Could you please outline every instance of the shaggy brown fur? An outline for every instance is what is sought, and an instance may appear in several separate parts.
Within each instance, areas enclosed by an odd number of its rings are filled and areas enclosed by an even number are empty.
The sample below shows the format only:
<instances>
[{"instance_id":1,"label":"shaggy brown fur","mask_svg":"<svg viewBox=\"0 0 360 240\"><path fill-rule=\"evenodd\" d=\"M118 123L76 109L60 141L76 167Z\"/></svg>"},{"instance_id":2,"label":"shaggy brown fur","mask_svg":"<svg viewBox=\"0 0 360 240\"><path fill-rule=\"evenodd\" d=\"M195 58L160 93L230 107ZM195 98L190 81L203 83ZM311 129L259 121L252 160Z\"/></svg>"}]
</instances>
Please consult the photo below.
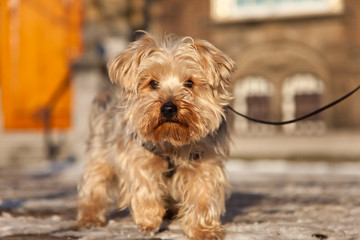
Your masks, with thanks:
<instances>
[{"instance_id":1,"label":"shaggy brown fur","mask_svg":"<svg viewBox=\"0 0 360 240\"><path fill-rule=\"evenodd\" d=\"M179 38L169 35L159 42L145 32L142 38L130 44L129 48L121 53L109 62L108 67L110 78L114 85L110 92L95 99L90 120L90 136L88 140L88 148L89 160L79 187L78 208L78 226L87 227L106 224L106 215L113 205L121 209L129 207L135 222L144 232L155 232L159 229L164 215L168 209L178 208L177 218L181 219L185 233L191 239L223 239L224 231L219 218L225 211L225 196L229 188L223 165L228 153L227 124L227 114L225 109L231 98L229 91L231 73L235 67L234 62L211 44L202 40L195 40L189 37Z\"/></svg>"}]
</instances>

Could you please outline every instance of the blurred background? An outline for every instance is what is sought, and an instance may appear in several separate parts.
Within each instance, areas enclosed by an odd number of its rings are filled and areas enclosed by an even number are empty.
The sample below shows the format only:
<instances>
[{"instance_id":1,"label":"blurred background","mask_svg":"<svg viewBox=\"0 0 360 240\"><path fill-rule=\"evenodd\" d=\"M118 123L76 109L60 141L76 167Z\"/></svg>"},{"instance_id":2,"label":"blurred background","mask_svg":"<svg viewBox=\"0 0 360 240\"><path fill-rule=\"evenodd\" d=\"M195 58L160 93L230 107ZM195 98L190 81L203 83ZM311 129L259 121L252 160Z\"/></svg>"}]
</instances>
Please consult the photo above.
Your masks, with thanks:
<instances>
[{"instance_id":1,"label":"blurred background","mask_svg":"<svg viewBox=\"0 0 360 240\"><path fill-rule=\"evenodd\" d=\"M292 119L312 111L349 92L360 83L360 1L356 0L136 0L1 0L0 5L0 87L1 91L0 134L0 167L16 166L28 166L50 160L72 162L84 159L85 144L87 133L87 121L90 105L95 94L108 85L106 65L109 58L126 47L135 38L134 31L141 29L160 35L170 33L208 40L236 61L238 68L233 75L233 107L243 113L259 119L277 121ZM239 117L233 118L231 158L254 159L285 159L341 161L345 160L360 161L360 94L357 93L349 99L324 113L298 123L284 126L270 126L249 122Z\"/></svg>"}]
</instances>

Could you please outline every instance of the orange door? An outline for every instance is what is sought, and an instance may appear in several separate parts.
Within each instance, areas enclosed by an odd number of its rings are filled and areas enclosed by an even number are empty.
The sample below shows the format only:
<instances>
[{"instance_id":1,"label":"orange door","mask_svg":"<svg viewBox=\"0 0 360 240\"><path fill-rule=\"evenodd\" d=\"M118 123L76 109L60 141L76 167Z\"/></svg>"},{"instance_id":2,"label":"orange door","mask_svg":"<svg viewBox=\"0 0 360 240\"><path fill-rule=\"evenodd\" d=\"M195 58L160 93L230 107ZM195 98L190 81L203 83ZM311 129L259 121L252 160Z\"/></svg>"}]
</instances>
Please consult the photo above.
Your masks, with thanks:
<instances>
[{"instance_id":1,"label":"orange door","mask_svg":"<svg viewBox=\"0 0 360 240\"><path fill-rule=\"evenodd\" d=\"M51 100L58 90L69 77L69 65L72 60L79 55L81 49L80 42L81 0L70 0L66 1L60 0L0 0L0 76L2 109L4 118L4 128L9 129L38 129L43 128L43 123L37 112L45 107L52 107L52 117L51 126L57 128L69 128L71 121L71 85L65 89L55 103Z\"/></svg>"}]
</instances>

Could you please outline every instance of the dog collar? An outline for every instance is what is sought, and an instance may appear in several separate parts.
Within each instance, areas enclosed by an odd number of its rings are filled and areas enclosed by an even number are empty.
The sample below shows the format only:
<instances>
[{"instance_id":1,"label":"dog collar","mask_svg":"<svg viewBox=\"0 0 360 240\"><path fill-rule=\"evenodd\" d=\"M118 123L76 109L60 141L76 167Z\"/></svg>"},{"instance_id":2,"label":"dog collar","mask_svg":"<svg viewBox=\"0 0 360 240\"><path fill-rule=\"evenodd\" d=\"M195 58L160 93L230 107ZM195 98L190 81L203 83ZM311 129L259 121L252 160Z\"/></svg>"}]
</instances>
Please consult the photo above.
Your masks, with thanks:
<instances>
[{"instance_id":1,"label":"dog collar","mask_svg":"<svg viewBox=\"0 0 360 240\"><path fill-rule=\"evenodd\" d=\"M172 156L167 154L162 153L155 145L149 142L147 142L142 144L142 147L153 154L161 158L167 162L168 164L168 170L163 174L167 177L170 178L175 174L177 167L174 163L174 160ZM191 152L189 156L189 160L197 160L201 158L202 154L202 152Z\"/></svg>"}]
</instances>

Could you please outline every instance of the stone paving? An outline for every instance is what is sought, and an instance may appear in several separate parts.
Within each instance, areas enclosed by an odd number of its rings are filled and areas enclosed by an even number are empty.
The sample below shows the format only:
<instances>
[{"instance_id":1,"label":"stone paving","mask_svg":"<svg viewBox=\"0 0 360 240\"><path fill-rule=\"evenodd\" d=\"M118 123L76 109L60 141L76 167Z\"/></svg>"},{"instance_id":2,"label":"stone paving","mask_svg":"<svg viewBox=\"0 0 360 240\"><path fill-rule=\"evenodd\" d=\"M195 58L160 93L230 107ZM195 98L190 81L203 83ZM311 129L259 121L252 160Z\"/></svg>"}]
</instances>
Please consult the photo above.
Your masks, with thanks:
<instances>
[{"instance_id":1,"label":"stone paving","mask_svg":"<svg viewBox=\"0 0 360 240\"><path fill-rule=\"evenodd\" d=\"M227 231L226 239L257 240L285 240L289 239L304 240L353 240L360 239L360 163L296 162L291 162L280 160L260 160L252 161L232 160L227 163L227 171L232 184L232 194L227 203L227 212L222 220ZM46 240L61 239L187 239L182 233L180 224L175 220L165 219L161 231L153 236L142 234L136 227L130 216L128 211L112 213L109 217L109 222L106 227L80 231L75 230L73 226L76 213L76 180L79 174L72 174L79 171L72 165L67 169L55 172L45 168L35 168L26 170L4 169L0 170L0 239L9 240L32 239Z\"/></svg>"}]
</instances>

